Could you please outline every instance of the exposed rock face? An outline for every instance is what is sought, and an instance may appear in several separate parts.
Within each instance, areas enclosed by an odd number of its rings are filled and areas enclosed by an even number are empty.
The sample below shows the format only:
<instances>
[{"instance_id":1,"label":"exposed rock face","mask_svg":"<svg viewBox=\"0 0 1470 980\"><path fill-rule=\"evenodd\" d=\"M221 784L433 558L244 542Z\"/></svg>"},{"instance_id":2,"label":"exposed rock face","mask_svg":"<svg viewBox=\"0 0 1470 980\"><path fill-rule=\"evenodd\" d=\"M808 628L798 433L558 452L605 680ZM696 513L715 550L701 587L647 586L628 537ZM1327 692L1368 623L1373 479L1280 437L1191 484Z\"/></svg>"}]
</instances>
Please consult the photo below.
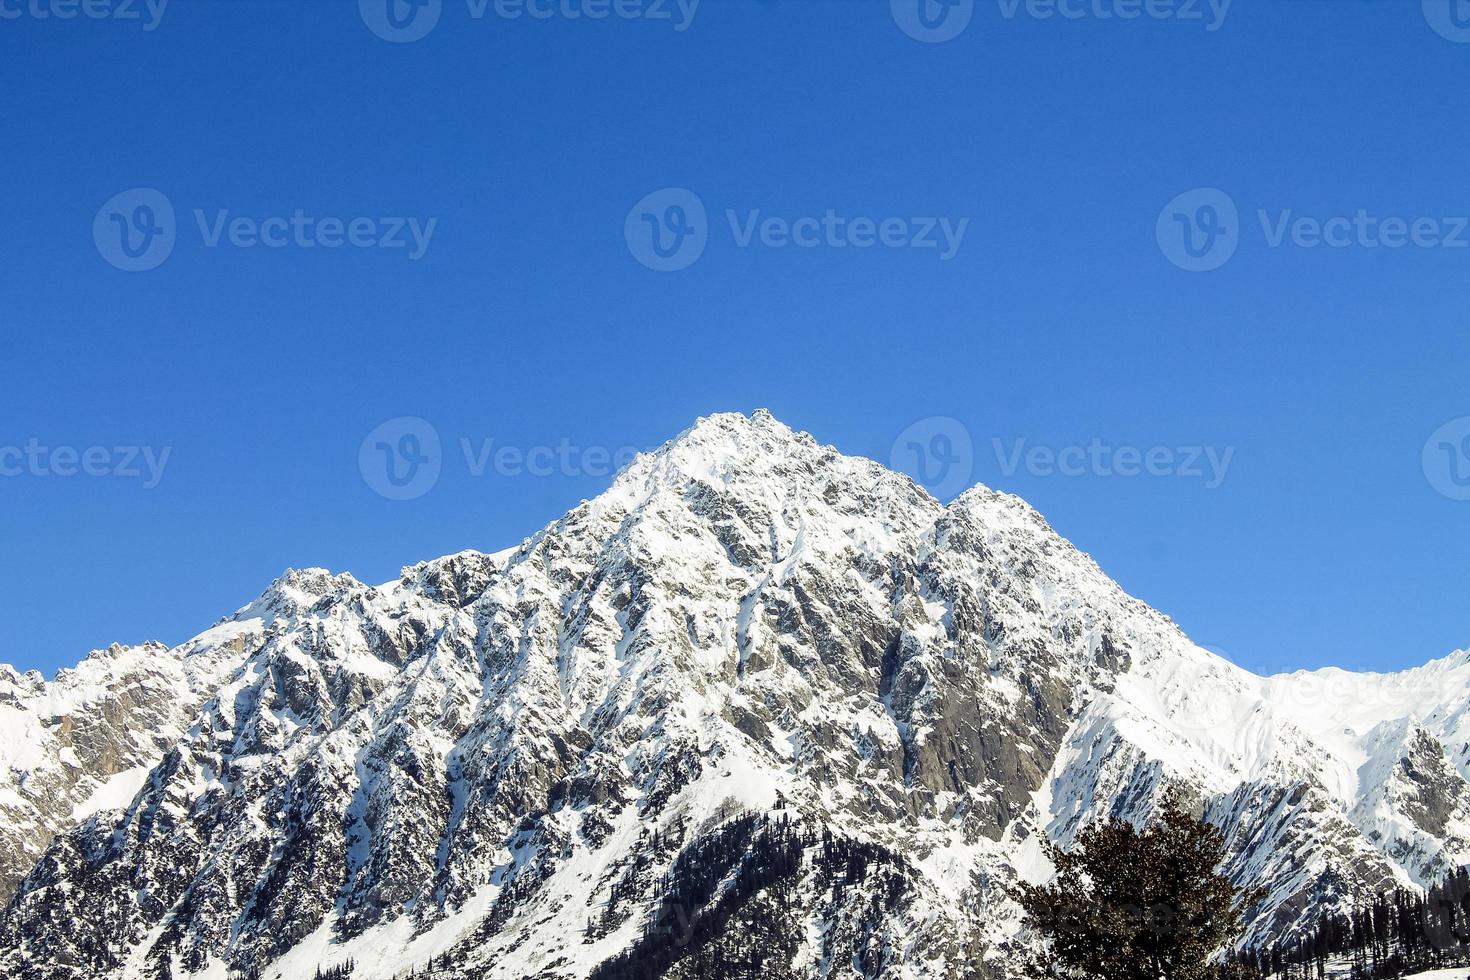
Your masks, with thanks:
<instances>
[{"instance_id":1,"label":"exposed rock face","mask_svg":"<svg viewBox=\"0 0 1470 980\"><path fill-rule=\"evenodd\" d=\"M115 646L91 653L78 667L62 671L49 684L37 671L23 674L0 664L0 898L6 901L53 837L98 810L125 806L141 786L148 772L184 733L197 708L212 692L229 661L241 661L252 639L231 627L174 650L155 643L134 647Z\"/></svg>"},{"instance_id":2,"label":"exposed rock face","mask_svg":"<svg viewBox=\"0 0 1470 980\"><path fill-rule=\"evenodd\" d=\"M1470 784L1446 753L1445 745L1415 718L1385 722L1368 734L1369 755L1360 772L1365 791L1350 814L1356 825L1398 865L1405 867L1418 882L1433 881L1458 867L1456 856L1470 849ZM1461 742L1459 755L1463 765L1465 753Z\"/></svg>"},{"instance_id":3,"label":"exposed rock face","mask_svg":"<svg viewBox=\"0 0 1470 980\"><path fill-rule=\"evenodd\" d=\"M22 978L224 977L226 968L294 979L352 957L358 977L583 977L740 975L818 977L831 962L852 963L862 976L959 978L1004 972L1018 935L1007 885L1044 872L1036 835L1067 843L1087 821L1111 813L1144 820L1168 784L1183 784L1230 836L1229 874L1271 892L1252 920L1258 936L1366 886L1425 879L1466 857L1466 656L1367 683L1406 695L1347 716L1312 699L1313 675L1258 679L1192 645L1168 619L1128 596L1021 500L978 487L944 507L899 474L838 453L762 414L711 417L622 473L610 490L502 555L462 554L406 569L398 582L378 588L318 571L287 573L256 602L180 649L115 654L140 668L87 683L88 699L55 712L68 679L0 676L0 706L44 732L42 753L12 761L4 802L26 817L5 882L16 893L0 920L0 971ZM104 778L146 766L146 778L93 813L73 810ZM68 745L85 776L63 770Z\"/></svg>"}]
</instances>

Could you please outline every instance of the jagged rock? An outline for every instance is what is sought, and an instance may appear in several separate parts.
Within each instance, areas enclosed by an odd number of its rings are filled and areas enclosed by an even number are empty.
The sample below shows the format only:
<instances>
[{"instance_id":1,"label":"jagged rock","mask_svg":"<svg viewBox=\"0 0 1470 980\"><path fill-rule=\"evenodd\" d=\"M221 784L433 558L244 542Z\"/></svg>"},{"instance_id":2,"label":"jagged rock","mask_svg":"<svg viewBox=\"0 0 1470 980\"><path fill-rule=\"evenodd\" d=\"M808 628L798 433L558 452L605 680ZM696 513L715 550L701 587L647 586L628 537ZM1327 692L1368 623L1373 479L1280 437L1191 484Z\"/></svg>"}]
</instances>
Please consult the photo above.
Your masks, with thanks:
<instances>
[{"instance_id":1,"label":"jagged rock","mask_svg":"<svg viewBox=\"0 0 1470 980\"><path fill-rule=\"evenodd\" d=\"M295 980L352 959L355 978L467 978L818 977L834 961L875 979L1003 976L1021 936L1007 886L1046 873L1037 835L1067 844L1087 821L1110 814L1145 820L1168 785L1181 785L1229 838L1227 874L1268 891L1251 916L1252 939L1301 927L1302 919L1388 882L1423 883L1470 856L1466 653L1399 675L1252 676L1192 644L1169 619L1127 595L1021 500L979 486L945 507L879 464L842 455L762 414L713 416L623 471L611 489L505 553L456 555L414 566L382 588L318 570L288 572L248 607L178 649L114 647L51 681L0 669L2 889L14 895L0 919L0 971L19 980L89 980L240 973ZM1323 699L1324 677L1393 696Z\"/></svg>"}]
</instances>

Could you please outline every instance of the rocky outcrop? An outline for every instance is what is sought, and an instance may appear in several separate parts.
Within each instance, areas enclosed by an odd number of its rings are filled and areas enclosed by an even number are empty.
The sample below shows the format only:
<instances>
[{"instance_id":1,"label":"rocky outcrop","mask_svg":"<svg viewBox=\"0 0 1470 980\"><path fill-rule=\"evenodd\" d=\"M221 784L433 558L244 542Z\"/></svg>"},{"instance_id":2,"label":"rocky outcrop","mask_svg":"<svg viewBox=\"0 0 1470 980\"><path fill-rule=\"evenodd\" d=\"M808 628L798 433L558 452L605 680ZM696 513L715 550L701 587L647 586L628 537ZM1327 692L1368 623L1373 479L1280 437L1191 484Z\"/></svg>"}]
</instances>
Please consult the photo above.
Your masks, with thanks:
<instances>
[{"instance_id":1,"label":"rocky outcrop","mask_svg":"<svg viewBox=\"0 0 1470 980\"><path fill-rule=\"evenodd\" d=\"M1182 785L1229 835L1228 874L1269 891L1252 916L1253 937L1289 929L1362 887L1423 879L1435 867L1464 859L1464 733L1457 728L1470 671L1463 656L1431 666L1434 693L1353 723L1365 734L1412 713L1423 721L1412 736L1347 735L1333 712L1302 707L1306 680L1253 677L1193 645L1167 618L1128 596L1020 499L977 487L945 507L878 463L844 456L760 413L711 417L622 473L610 490L501 555L466 553L411 567L386 587L317 571L287 573L258 600L180 649L132 657L161 664L145 682L109 677L66 724L42 725L65 680L9 679L16 708L51 740L15 781L70 785L58 766L67 745L98 774L144 770L135 788L87 814L54 807L32 820L27 853L7 869L16 892L0 919L0 971L27 980L246 975L293 979L353 959L356 978L585 977L746 975L816 977L839 961L872 978L1002 976L1022 936L1006 889L1019 877L1045 875L1039 835L1067 844L1085 822L1110 814L1145 820L1168 785Z\"/></svg>"}]
</instances>

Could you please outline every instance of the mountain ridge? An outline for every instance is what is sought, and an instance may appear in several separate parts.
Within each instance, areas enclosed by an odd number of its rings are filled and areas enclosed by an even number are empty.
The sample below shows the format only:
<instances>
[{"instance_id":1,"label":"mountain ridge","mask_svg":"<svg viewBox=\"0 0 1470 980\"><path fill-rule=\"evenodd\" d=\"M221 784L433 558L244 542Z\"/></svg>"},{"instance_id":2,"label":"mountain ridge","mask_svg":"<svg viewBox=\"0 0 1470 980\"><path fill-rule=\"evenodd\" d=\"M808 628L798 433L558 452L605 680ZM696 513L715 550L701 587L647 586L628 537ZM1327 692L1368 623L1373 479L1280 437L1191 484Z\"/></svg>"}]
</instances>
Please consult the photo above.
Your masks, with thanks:
<instances>
[{"instance_id":1,"label":"mountain ridge","mask_svg":"<svg viewBox=\"0 0 1470 980\"><path fill-rule=\"evenodd\" d=\"M672 952L649 942L648 926L670 910L660 875L718 875L684 919L749 923L789 959L775 975L815 976L836 959L866 964L860 976L943 977L1003 973L1021 935L1006 883L1046 874L1039 834L1066 845L1087 821L1110 814L1145 820L1165 788L1179 785L1228 835L1227 873L1270 892L1251 920L1252 940L1280 934L1359 889L1425 881L1470 855L1470 733L1463 725L1470 674L1463 651L1396 675L1354 675L1347 704L1319 672L1258 677L1192 644L1168 617L1127 594L1021 499L977 485L946 505L874 461L844 455L760 412L709 416L621 470L608 489L502 553L463 552L410 566L380 587L319 569L287 570L255 600L177 649L118 648L130 670L98 693L114 728L154 732L152 747L130 743L70 780L46 701L0 669L0 712L20 713L47 755L17 780L15 739L8 739L0 806L26 866L2 867L14 896L0 919L0 965L21 978L224 976L229 968L292 978L351 955L362 977L389 977L447 961L435 976L592 976L635 954L674 976L693 976L742 947L740 930L697 931ZM795 911L772 926L755 914L764 893L743 895L743 875L786 897ZM841 854L866 854L872 878L837 870ZM738 841L745 861L704 869ZM123 803L116 777L146 778ZM91 740L124 743L110 728ZM101 793L100 808L71 815Z\"/></svg>"}]
</instances>

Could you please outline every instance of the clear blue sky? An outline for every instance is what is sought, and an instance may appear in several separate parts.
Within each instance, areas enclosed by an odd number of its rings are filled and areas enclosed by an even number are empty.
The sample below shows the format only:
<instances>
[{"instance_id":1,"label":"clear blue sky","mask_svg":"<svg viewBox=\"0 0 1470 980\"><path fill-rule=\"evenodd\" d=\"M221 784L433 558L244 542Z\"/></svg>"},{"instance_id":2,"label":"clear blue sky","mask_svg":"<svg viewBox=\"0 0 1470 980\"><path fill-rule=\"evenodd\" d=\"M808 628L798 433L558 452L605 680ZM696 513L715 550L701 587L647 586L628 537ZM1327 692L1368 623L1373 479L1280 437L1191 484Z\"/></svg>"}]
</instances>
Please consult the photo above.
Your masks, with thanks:
<instances>
[{"instance_id":1,"label":"clear blue sky","mask_svg":"<svg viewBox=\"0 0 1470 980\"><path fill-rule=\"evenodd\" d=\"M1470 47L1435 32L1416 1L1237 0L1213 32L1206 20L1098 18L1128 0L1089 0L1081 19L1041 18L1001 0L978 0L966 30L943 44L908 37L885 0L704 0L686 31L654 19L508 19L447 0L422 40L394 44L373 34L356 0L171 2L159 22L36 16L58 0L0 0L0 194L0 447L104 447L92 470L126 469L118 445L170 451L162 478L55 474L82 463L1 455L0 660L50 672L111 641L182 640L250 599L286 566L320 565L383 582L404 564L458 550L508 547L607 484L600 456L581 454L549 476L470 470L460 446L652 447L710 411L763 407L845 451L888 460L898 434L917 422L919 444L960 455L939 416L957 419L973 442L972 479L1025 496L1128 589L1176 618L1192 636L1254 669L1409 666L1469 644L1470 502L1421 455L1437 428L1470 415L1470 248L1391 246L1338 223L1346 248L1270 240L1282 216L1426 218L1447 239L1470 209ZM364 479L358 449L374 426L401 415L428 419L444 445L437 484L412 500L387 500ZM1234 451L1222 482L1183 475L1118 476L1073 452L1071 477L1036 462L1006 465L1020 438L1025 449L1199 447ZM752 212L796 222L831 212L845 221L895 219L895 243L933 218L966 225L958 249L836 246L809 221L799 248L768 227L740 246ZM437 219L425 248L303 247L268 217L369 218L361 238L388 233L391 218ZM682 226L662 188L686 188L708 212L697 262L668 273L635 241L646 214L667 233ZM131 188L156 188L175 211L173 251L152 271L121 271L120 231L151 227ZM1239 213L1221 267L1196 273L1168 229L1184 220L1199 237L1231 217L1182 192L1220 189ZM223 212L253 219L284 248L207 243ZM1449 466L1470 467L1454 425L1430 447Z\"/></svg>"}]
</instances>

